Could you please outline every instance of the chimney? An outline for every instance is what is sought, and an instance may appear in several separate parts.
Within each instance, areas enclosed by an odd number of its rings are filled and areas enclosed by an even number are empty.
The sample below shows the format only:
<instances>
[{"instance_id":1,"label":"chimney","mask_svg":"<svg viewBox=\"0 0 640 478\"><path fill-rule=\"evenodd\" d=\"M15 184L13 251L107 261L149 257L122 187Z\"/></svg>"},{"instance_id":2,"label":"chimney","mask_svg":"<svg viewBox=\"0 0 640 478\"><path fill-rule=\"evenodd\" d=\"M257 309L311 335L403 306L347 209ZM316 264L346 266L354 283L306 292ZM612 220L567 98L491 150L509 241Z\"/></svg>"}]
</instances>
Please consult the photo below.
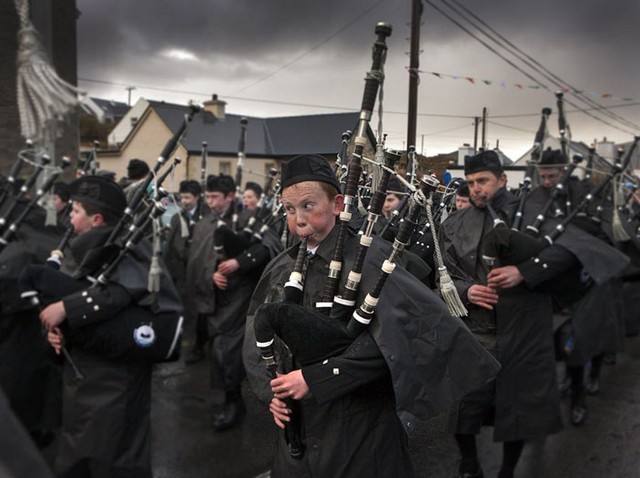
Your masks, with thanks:
<instances>
[{"instance_id":1,"label":"chimney","mask_svg":"<svg viewBox=\"0 0 640 478\"><path fill-rule=\"evenodd\" d=\"M465 162L465 157L475 155L475 151L473 147L466 143L464 143L462 147L459 147L458 152L458 163L457 161L458 166L464 166Z\"/></svg>"},{"instance_id":2,"label":"chimney","mask_svg":"<svg viewBox=\"0 0 640 478\"><path fill-rule=\"evenodd\" d=\"M209 112L213 114L217 120L222 120L225 118L225 110L226 102L218 99L218 95L213 93L212 99L203 103L204 110Z\"/></svg>"}]
</instances>

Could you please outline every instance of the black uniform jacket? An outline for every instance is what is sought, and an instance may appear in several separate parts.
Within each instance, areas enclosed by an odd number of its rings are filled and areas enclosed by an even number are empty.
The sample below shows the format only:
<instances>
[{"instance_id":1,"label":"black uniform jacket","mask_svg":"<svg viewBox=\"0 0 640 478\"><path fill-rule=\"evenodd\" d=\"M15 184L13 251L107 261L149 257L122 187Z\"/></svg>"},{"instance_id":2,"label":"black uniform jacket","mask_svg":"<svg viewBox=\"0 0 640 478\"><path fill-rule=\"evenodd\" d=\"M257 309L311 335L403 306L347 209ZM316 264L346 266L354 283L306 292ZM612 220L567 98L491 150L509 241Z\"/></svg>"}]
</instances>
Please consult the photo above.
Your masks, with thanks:
<instances>
[{"instance_id":1,"label":"black uniform jacket","mask_svg":"<svg viewBox=\"0 0 640 478\"><path fill-rule=\"evenodd\" d=\"M575 266L577 260L568 250L558 245L550 246L539 253L531 268L524 273L525 281L516 287L500 290L498 303L492 311L468 303L467 290L472 284L485 284L489 268L482 262L482 240L493 227L493 221L487 210L473 206L455 212L442 223L441 232L442 251L445 264L461 296L466 302L469 315L463 319L501 363L502 367L496 378L495 395L495 419L494 440L499 441L520 440L553 433L561 429L560 403L556 383L555 361L552 339L552 302L549 294L532 292L528 287L548 281L556 274ZM514 216L518 200L503 189L494 196L492 205L498 214L508 221ZM456 431L465 431L467 417L461 413L457 423L452 424Z\"/></svg>"},{"instance_id":2,"label":"black uniform jacket","mask_svg":"<svg viewBox=\"0 0 640 478\"><path fill-rule=\"evenodd\" d=\"M382 292L375 317L368 331L359 336L348 349L338 356L301 368L312 395L302 401L306 443L310 447L309 468L319 471L311 476L383 476L402 475L402 463L406 463L406 450L398 441L400 425L395 414L405 428L411 428L419 418L427 418L450 407L456 399L488 382L494 377L498 367L493 359L474 339L462 322L450 315L443 301L399 265L389 277ZM293 247L280 255L268 265L253 296L247 319L244 350L244 359L251 386L261 399L268 402L272 396L269 386L269 374L260 359L253 328L253 315L260 303L281 301L283 287L292 269L297 247ZM313 307L321 298L338 230L334 228L310 260L305 281L303 305ZM375 237L367 256L358 297L358 305L378 278L382 261L389 255L391 245ZM341 288L355 256L357 241L352 236L346 243ZM353 468L346 467L345 462L352 463Z\"/></svg>"}]
</instances>

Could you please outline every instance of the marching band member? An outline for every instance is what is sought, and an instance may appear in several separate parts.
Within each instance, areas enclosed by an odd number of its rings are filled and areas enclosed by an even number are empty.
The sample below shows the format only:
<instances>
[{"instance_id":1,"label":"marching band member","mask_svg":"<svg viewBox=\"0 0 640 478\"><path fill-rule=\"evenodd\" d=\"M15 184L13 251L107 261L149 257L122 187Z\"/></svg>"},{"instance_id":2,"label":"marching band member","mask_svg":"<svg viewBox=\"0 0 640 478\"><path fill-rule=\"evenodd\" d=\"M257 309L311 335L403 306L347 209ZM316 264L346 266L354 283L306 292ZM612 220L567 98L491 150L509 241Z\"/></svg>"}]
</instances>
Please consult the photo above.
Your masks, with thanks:
<instances>
[{"instance_id":1,"label":"marching band member","mask_svg":"<svg viewBox=\"0 0 640 478\"><path fill-rule=\"evenodd\" d=\"M263 243L256 243L235 257L216 258L214 250L214 235L217 228L231 228L236 202L236 184L231 176L222 175L208 177L205 195L211 214L196 224L187 272L193 279L195 293L193 297L199 314L205 317L210 341L211 383L213 393L223 397L221 407L214 415L213 427L217 430L224 430L237 426L244 413L244 404L241 393L241 383L245 375L242 359L242 347L245 319L250 297L264 267L275 254Z\"/></svg>"},{"instance_id":2,"label":"marching band member","mask_svg":"<svg viewBox=\"0 0 640 478\"><path fill-rule=\"evenodd\" d=\"M581 299L566 309L570 317L555 331L557 356L564 358L568 377L561 385L570 396L571 422L574 426L583 424L587 417L586 392L597 393L599 388L599 371L603 354L623 351L624 341L624 321L621 311L623 300L621 278L614 277L608 281L591 286ZM543 152L538 168L541 185L532 191L528 202L545 203L552 192L560 184L568 160L560 150L547 149ZM575 177L569 177L561 189L558 199L559 203L578 205L587 193L583 184ZM607 250L607 245L599 241L607 239L600 223L585 215L573 223L580 227L593 235L592 242L602 244L597 253L604 255ZM585 389L584 374L585 364L592 361L588 382Z\"/></svg>"},{"instance_id":3,"label":"marching band member","mask_svg":"<svg viewBox=\"0 0 640 478\"><path fill-rule=\"evenodd\" d=\"M247 182L243 193L242 202L243 206L243 210L255 211L257 207L263 192L263 188L258 184L254 182Z\"/></svg>"},{"instance_id":4,"label":"marching band member","mask_svg":"<svg viewBox=\"0 0 640 478\"><path fill-rule=\"evenodd\" d=\"M279 301L283 294L283 284L297 255L297 244L281 254L269 264L255 290L248 315L243 354L251 386L261 400L267 402L276 424L282 429L291 419L291 411L284 400L295 399L301 410L302 455L294 458L283 435L279 434L271 477L366 477L410 476L414 474L409 455L406 430L412 427L416 419L440 407L432 400L451 396L450 381L460 379L461 388L472 387L469 381L478 380L477 387L495 374L495 363L479 346L460 322L449 315L444 303L425 286L401 267L395 269L381 298L376 319L372 327L355 338L345 351L326 360L300 368L284 349L279 349L283 362L293 362L293 369L271 380L269 372L260 361L254 330L254 313L262 303ZM312 308L321 300L338 234L336 219L342 211L344 197L329 162L321 156L299 156L290 160L281 170L282 199L290 232L307 240L307 268L303 267L302 306ZM380 271L381 255L390 253L391 245L374 237L367 256L375 256L374 263L366 264L363 273L363 290L371 287ZM351 233L345 244L345 265L353 263L358 239ZM449 362L451 356L460 357L456 351L471 358L471 365L464 363L464 371ZM423 333L436 338L437 350L448 354L446 359L431 348ZM431 367L448 362L447 373L440 373ZM423 360L408 358L411 353L421 356ZM410 342L422 344L416 347L404 346ZM365 293L359 290L358 299L363 300ZM305 328L301 327L298 334L305 337ZM341 284L347 278L343 270Z\"/></svg>"},{"instance_id":5,"label":"marching band member","mask_svg":"<svg viewBox=\"0 0 640 478\"><path fill-rule=\"evenodd\" d=\"M207 340L206 325L201 321L198 328L197 314L193 309L188 299L189 293L194 285L187 280L186 271L195 224L208 213L209 209L203 201L200 183L194 180L185 180L180 183L179 188L180 203L182 207L180 211L173 215L170 221L164 253L164 259L170 274L183 299L185 306L185 328L189 331L185 335L185 340L193 340L193 346L186 356L184 361L188 364L201 360L204 356L204 350Z\"/></svg>"},{"instance_id":6,"label":"marching band member","mask_svg":"<svg viewBox=\"0 0 640 478\"><path fill-rule=\"evenodd\" d=\"M133 476L151 478L150 437L151 362L104 359L100 353L75 347L72 356L86 376L81 379L75 376L66 361L63 376L63 422L55 468L61 477L113 476ZM70 184L70 194L72 202L71 221L77 237L70 242L70 254L63 260L62 271L80 280L98 271L103 262L95 260L126 206L125 195L119 186L110 180L96 176L84 176ZM135 274L121 274L119 280L130 281L125 285L112 281L102 287L77 292L49 305L40 312L40 319L48 331L48 340L59 354L65 337L76 328L89 327L102 321L115 321L122 310L139 300L146 289L146 274L141 274L145 284L132 284ZM180 302L174 304L176 310L181 309Z\"/></svg>"},{"instance_id":7,"label":"marching band member","mask_svg":"<svg viewBox=\"0 0 640 478\"><path fill-rule=\"evenodd\" d=\"M499 267L492 270L483 262L480 251L484 234L493 227L493 221L487 210L488 203L506 220L511 221L517 207L517 199L506 190L506 177L499 159L493 151L485 151L465 160L465 175L469 188L472 207L456 211L441 224L442 248L445 264L469 312L464 321L481 344L501 363L502 367L494 381L475 393L465 397L450 418L450 431L454 433L462 458L459 471L461 478L483 477L476 449L476 436L484 424L492 424L494 428L494 440L504 444L503 462L498 477L504 478L512 477L520 456L525 440L557 432L562 426L559 395L557 389L552 337L552 304L550 295L531 291L527 286L549 278L560 269L570 268L577 261L570 252L561 246L550 246L537 257L540 267L525 270L512 266Z\"/></svg>"}]
</instances>

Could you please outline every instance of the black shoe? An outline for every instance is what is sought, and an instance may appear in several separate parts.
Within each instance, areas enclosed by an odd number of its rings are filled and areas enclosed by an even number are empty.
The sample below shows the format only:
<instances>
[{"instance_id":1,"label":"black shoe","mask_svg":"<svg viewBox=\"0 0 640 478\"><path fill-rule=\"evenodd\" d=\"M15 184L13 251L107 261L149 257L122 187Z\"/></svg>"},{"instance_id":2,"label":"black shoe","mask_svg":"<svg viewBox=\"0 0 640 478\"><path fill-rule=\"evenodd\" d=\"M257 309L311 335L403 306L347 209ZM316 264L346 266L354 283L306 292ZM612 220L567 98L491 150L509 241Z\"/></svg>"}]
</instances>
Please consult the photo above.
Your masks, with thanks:
<instances>
[{"instance_id":1,"label":"black shoe","mask_svg":"<svg viewBox=\"0 0 640 478\"><path fill-rule=\"evenodd\" d=\"M605 355L604 353L603 363L610 365L616 364L616 354L614 353L606 353Z\"/></svg>"},{"instance_id":2,"label":"black shoe","mask_svg":"<svg viewBox=\"0 0 640 478\"><path fill-rule=\"evenodd\" d=\"M204 352L203 350L198 348L193 348L185 358L185 363L187 364L191 364L196 363L204 359Z\"/></svg>"},{"instance_id":3,"label":"black shoe","mask_svg":"<svg viewBox=\"0 0 640 478\"><path fill-rule=\"evenodd\" d=\"M590 395L594 395L598 394L600 390L600 386L599 377L593 377L589 376L587 379L586 384L585 386L587 391Z\"/></svg>"},{"instance_id":4,"label":"black shoe","mask_svg":"<svg viewBox=\"0 0 640 478\"><path fill-rule=\"evenodd\" d=\"M242 402L232 401L225 404L222 411L215 414L213 424L215 430L220 431L227 430L232 428L239 424L244 414L244 405Z\"/></svg>"},{"instance_id":5,"label":"black shoe","mask_svg":"<svg viewBox=\"0 0 640 478\"><path fill-rule=\"evenodd\" d=\"M587 409L586 405L582 396L573 396L571 402L571 421L574 426L578 426L583 424L586 420L587 416Z\"/></svg>"}]
</instances>

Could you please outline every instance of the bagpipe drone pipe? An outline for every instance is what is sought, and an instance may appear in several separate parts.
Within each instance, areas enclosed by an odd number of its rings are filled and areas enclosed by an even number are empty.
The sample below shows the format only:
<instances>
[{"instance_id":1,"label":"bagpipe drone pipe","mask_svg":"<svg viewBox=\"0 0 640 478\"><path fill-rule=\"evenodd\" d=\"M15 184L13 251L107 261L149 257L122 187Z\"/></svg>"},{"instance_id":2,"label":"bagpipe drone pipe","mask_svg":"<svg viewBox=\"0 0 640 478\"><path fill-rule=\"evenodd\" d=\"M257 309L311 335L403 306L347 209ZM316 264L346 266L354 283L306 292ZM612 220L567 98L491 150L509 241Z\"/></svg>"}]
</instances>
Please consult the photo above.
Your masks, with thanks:
<instances>
[{"instance_id":1,"label":"bagpipe drone pipe","mask_svg":"<svg viewBox=\"0 0 640 478\"><path fill-rule=\"evenodd\" d=\"M527 166L522 184L517 192L519 196L519 203L517 211L513 221L512 228L519 231L521 225L524 205L528 194L530 192L536 167L539 163L544 141L547 134L547 124L551 109L547 107L542 109L540 123L534 139L534 143Z\"/></svg>"}]
</instances>

